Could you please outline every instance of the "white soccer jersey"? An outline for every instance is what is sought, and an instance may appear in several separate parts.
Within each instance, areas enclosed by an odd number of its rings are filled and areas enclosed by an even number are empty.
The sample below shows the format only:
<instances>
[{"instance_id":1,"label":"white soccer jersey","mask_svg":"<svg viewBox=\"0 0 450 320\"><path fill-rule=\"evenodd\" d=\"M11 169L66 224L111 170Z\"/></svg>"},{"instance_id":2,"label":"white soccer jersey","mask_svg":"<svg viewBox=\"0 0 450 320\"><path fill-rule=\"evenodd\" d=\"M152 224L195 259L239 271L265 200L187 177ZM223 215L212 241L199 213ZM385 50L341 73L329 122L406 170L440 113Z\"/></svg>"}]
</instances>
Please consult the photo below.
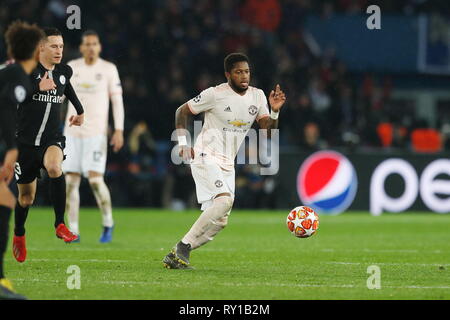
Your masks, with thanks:
<instances>
[{"instance_id":1,"label":"white soccer jersey","mask_svg":"<svg viewBox=\"0 0 450 320\"><path fill-rule=\"evenodd\" d=\"M113 106L114 125L116 130L123 130L124 122L124 117L122 97L122 87L117 69L114 64L99 58L95 64L91 65L87 65L82 57L67 63L73 68L73 75L71 79L71 83L84 109L84 122L82 126L75 126L69 127L68 121L71 116L76 114L69 102L69 106L66 118L65 134L81 137L90 137L107 134L109 107L110 98L113 99L115 95L119 95L120 100L117 107Z\"/></svg>"},{"instance_id":2,"label":"white soccer jersey","mask_svg":"<svg viewBox=\"0 0 450 320\"><path fill-rule=\"evenodd\" d=\"M233 170L234 166L234 161L241 144L245 138L254 121L269 116L267 99L263 91L254 87L249 86L245 94L242 96L237 93L230 87L228 83L224 83L215 87L211 87L203 91L196 97L188 101L187 104L193 114L198 114L205 111L204 123L201 131L197 138L194 147L195 154L194 163L200 162L205 159L212 159L221 167L226 170Z\"/></svg>"}]
</instances>

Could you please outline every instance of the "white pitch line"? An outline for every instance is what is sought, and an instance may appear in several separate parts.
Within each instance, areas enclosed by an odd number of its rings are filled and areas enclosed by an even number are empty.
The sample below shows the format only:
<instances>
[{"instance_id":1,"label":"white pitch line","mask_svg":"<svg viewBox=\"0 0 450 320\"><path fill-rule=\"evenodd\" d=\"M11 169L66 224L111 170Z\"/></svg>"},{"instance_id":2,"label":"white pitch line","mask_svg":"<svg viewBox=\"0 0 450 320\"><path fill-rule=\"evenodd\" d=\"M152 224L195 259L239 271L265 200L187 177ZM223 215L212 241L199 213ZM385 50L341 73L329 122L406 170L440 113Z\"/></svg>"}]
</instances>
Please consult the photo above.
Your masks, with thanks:
<instances>
[{"instance_id":1,"label":"white pitch line","mask_svg":"<svg viewBox=\"0 0 450 320\"><path fill-rule=\"evenodd\" d=\"M326 288L366 288L366 286L362 286L351 284L305 284L285 283L287 284L279 283L255 283L230 282L226 283L217 283L220 287L220 285L232 287L287 287ZM90 280L89 283L92 284L125 285L140 285L149 286L166 285L166 282L160 281L129 281L107 280L102 281L100 280ZM382 286L382 288L399 289L450 289L450 286L426 286L408 285L406 286ZM65 283L65 281L54 280L34 279L13 278L10 280L21 282L42 282ZM191 287L196 283L186 282L174 284L177 287Z\"/></svg>"},{"instance_id":2,"label":"white pitch line","mask_svg":"<svg viewBox=\"0 0 450 320\"><path fill-rule=\"evenodd\" d=\"M442 266L446 267L450 266L450 264L448 263L419 263L413 263L409 262L401 263L389 263L363 262L365 263L359 262L349 262L331 261L323 262L323 263L330 264L351 265L383 265L404 266L409 266L407 265L414 266Z\"/></svg>"},{"instance_id":3,"label":"white pitch line","mask_svg":"<svg viewBox=\"0 0 450 320\"><path fill-rule=\"evenodd\" d=\"M381 265L404 266L409 266L407 265L416 266L435 266L439 267L441 266L446 267L450 267L450 263L411 263L407 262L403 263L387 263L383 262L379 263L375 262L354 262L332 261L325 261L320 263L326 264L349 265L367 265L371 264L376 265ZM35 259L27 259L27 261L34 262L66 262L75 263L79 262L96 263L131 263L131 262L135 263L137 261L129 260L99 259L79 259L81 260L73 259L61 259L53 258L49 259L43 258L37 258Z\"/></svg>"},{"instance_id":4,"label":"white pitch line","mask_svg":"<svg viewBox=\"0 0 450 320\"><path fill-rule=\"evenodd\" d=\"M326 248L322 249L319 249L319 251L326 252L361 252L386 253L418 253L426 251L426 253L440 254L445 252L438 250L428 250L424 249L423 251L414 249L366 249L368 248L360 249L339 249Z\"/></svg>"},{"instance_id":5,"label":"white pitch line","mask_svg":"<svg viewBox=\"0 0 450 320\"><path fill-rule=\"evenodd\" d=\"M75 259L27 259L27 261L36 262L70 262L74 263L79 262L102 262L115 263L119 263L132 262L129 260L119 260L103 259L105 260L97 259L79 259L81 260ZM132 261L135 262L137 261Z\"/></svg>"},{"instance_id":6,"label":"white pitch line","mask_svg":"<svg viewBox=\"0 0 450 320\"><path fill-rule=\"evenodd\" d=\"M424 252L428 254L442 254L447 253L447 251L435 250L428 250L402 249L369 249L365 248L361 249L345 249L323 248L318 248L314 250L325 252L360 252L383 253L419 253ZM31 247L33 248L28 248L28 251L45 252L63 252L77 251L81 252L86 251L86 252L93 251L93 252L100 251L111 251L115 252L120 251L124 252L131 251L142 251L142 249L136 248L137 249L129 248L96 248L72 247L63 249L57 248L51 249L39 248L35 248ZM203 248L202 251L209 252L237 252L235 251L244 252L279 252L279 249L276 248L272 249L266 249L248 248L244 250L241 248ZM165 249L163 248L149 248L144 251L161 251L170 250L170 248ZM300 247L299 251L303 250Z\"/></svg>"}]
</instances>

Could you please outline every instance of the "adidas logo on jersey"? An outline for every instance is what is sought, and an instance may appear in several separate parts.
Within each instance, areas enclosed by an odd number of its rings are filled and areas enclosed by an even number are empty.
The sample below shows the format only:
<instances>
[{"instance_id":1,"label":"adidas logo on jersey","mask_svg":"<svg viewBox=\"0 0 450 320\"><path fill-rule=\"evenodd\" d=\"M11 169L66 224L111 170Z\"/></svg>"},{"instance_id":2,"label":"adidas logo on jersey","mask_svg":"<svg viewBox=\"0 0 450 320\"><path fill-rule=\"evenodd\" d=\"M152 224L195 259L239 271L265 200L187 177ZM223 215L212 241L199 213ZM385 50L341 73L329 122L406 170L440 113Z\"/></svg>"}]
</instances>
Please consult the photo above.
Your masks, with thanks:
<instances>
[{"instance_id":1,"label":"adidas logo on jersey","mask_svg":"<svg viewBox=\"0 0 450 320\"><path fill-rule=\"evenodd\" d=\"M228 106L226 106L228 107L223 110L226 112L232 112L231 108Z\"/></svg>"}]
</instances>

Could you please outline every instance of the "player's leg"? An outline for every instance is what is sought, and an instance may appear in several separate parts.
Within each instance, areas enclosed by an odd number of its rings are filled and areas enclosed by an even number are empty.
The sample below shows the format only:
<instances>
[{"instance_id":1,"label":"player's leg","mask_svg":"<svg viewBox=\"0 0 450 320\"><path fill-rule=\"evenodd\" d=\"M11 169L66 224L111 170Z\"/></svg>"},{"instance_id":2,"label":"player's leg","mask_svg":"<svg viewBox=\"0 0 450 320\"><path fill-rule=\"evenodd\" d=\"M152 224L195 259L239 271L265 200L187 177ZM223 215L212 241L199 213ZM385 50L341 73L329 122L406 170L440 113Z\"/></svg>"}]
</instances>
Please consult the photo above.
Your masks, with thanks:
<instances>
[{"instance_id":1,"label":"player's leg","mask_svg":"<svg viewBox=\"0 0 450 320\"><path fill-rule=\"evenodd\" d=\"M210 227L206 228L204 233L199 236L197 241L200 246L210 241L223 229L227 226L228 222L228 218L231 212L232 206L234 201L235 181L235 174L234 170L229 171L221 170L224 182L227 188L231 193L225 193L215 196L215 199L218 199L220 197L229 197L228 201L232 202L231 203L228 213L227 211L224 215L218 218ZM208 207L203 207L203 204L201 208L206 210L211 204L210 200L208 203Z\"/></svg>"},{"instance_id":2,"label":"player's leg","mask_svg":"<svg viewBox=\"0 0 450 320\"><path fill-rule=\"evenodd\" d=\"M14 196L8 188L5 182L0 181L0 279L5 277L3 267L3 258L7 247L7 243L9 235L9 220L13 209L15 205L16 200Z\"/></svg>"},{"instance_id":3,"label":"player's leg","mask_svg":"<svg viewBox=\"0 0 450 320\"><path fill-rule=\"evenodd\" d=\"M0 299L24 299L26 298L14 292L11 282L5 277L4 270L4 254L6 250L7 246L7 242L9 237L9 223L11 212L15 206L16 200L14 196L4 181L0 181Z\"/></svg>"},{"instance_id":4,"label":"player's leg","mask_svg":"<svg viewBox=\"0 0 450 320\"><path fill-rule=\"evenodd\" d=\"M37 180L36 178L30 183L18 183L17 185L19 193L18 200L15 207L15 223L13 243L13 254L18 262L24 262L26 258L27 250L26 250L25 227L25 223L28 216L28 212L31 205L33 204L35 197L37 185Z\"/></svg>"},{"instance_id":5,"label":"player's leg","mask_svg":"<svg viewBox=\"0 0 450 320\"><path fill-rule=\"evenodd\" d=\"M83 138L67 135L66 138L66 144L65 153L67 154L67 158L63 161L62 168L65 174L66 184L66 209L68 216L69 227L71 231L79 236L80 232L79 227L79 218L80 196L79 189L81 181L83 152ZM79 242L80 238L76 241Z\"/></svg>"},{"instance_id":6,"label":"player's leg","mask_svg":"<svg viewBox=\"0 0 450 320\"><path fill-rule=\"evenodd\" d=\"M35 179L30 183L22 184L18 183L17 185L19 193L17 202L15 208L15 227L14 232L16 236L25 236L25 226L26 220L28 216L28 212L30 207L34 202L36 192L37 184L37 179Z\"/></svg>"},{"instance_id":7,"label":"player's leg","mask_svg":"<svg viewBox=\"0 0 450 320\"><path fill-rule=\"evenodd\" d=\"M193 225L187 234L183 238L181 242L185 244L190 244L191 249L193 250L212 240L216 234L220 232L227 224L229 214L232 208L233 200L230 193L221 193L215 197L211 206L204 211Z\"/></svg>"},{"instance_id":8,"label":"player's leg","mask_svg":"<svg viewBox=\"0 0 450 320\"><path fill-rule=\"evenodd\" d=\"M81 181L81 175L78 173L68 172L65 174L66 182L66 208L68 216L69 226L70 230L75 234L79 235L79 216L80 198L79 189Z\"/></svg>"},{"instance_id":9,"label":"player's leg","mask_svg":"<svg viewBox=\"0 0 450 320\"><path fill-rule=\"evenodd\" d=\"M95 136L85 139L85 144L83 145L84 153L83 163L82 167L84 172L88 172L88 178L90 186L102 215L102 221L103 231L99 241L102 243L107 243L112 241L112 234L114 226L112 211L112 203L109 189L104 180L104 175L106 166L107 154L107 139L106 135L98 135L100 136Z\"/></svg>"},{"instance_id":10,"label":"player's leg","mask_svg":"<svg viewBox=\"0 0 450 320\"><path fill-rule=\"evenodd\" d=\"M112 208L110 192L104 180L103 174L93 171L89 171L89 182L92 190L102 214L102 218L103 232L101 237L100 242L104 243L111 242L112 238L112 234L114 223L112 213Z\"/></svg>"},{"instance_id":11,"label":"player's leg","mask_svg":"<svg viewBox=\"0 0 450 320\"><path fill-rule=\"evenodd\" d=\"M212 202L212 204L209 208L205 209L181 241L179 241L169 254L164 258L163 262L167 268L180 269L190 268L189 267L190 252L212 240L227 224L229 215L233 202L233 200L230 193L221 193L216 196Z\"/></svg>"},{"instance_id":12,"label":"player's leg","mask_svg":"<svg viewBox=\"0 0 450 320\"><path fill-rule=\"evenodd\" d=\"M78 239L78 237L68 230L65 224L64 218L66 202L66 188L65 177L62 171L63 153L61 148L55 145L51 145L45 151L43 159L43 164L50 178L50 197L53 204L55 215L55 221L54 225L56 229L56 233L57 237L62 239L66 242L71 242Z\"/></svg>"},{"instance_id":13,"label":"player's leg","mask_svg":"<svg viewBox=\"0 0 450 320\"><path fill-rule=\"evenodd\" d=\"M200 204L208 201L211 205L203 211L200 216L180 242L178 242L174 249L162 260L167 268L187 268L189 264L190 251L199 247L213 239L215 235L225 227L228 221L228 216L231 210L233 202L234 186L230 186L223 172L218 165L213 164L199 165L191 164L191 170L196 186L197 197Z\"/></svg>"},{"instance_id":14,"label":"player's leg","mask_svg":"<svg viewBox=\"0 0 450 320\"><path fill-rule=\"evenodd\" d=\"M208 164L206 165L195 165L191 166L191 171L195 182L198 201L202 204L202 208L203 212L194 224L191 229L182 240L181 243L189 244L192 250L197 248L212 240L227 224L229 215L234 201L235 179L235 175L234 170L228 171L223 170L217 165ZM204 199L213 199L207 201Z\"/></svg>"},{"instance_id":15,"label":"player's leg","mask_svg":"<svg viewBox=\"0 0 450 320\"><path fill-rule=\"evenodd\" d=\"M65 224L64 219L65 208L66 192L65 178L62 171L63 153L61 149L58 146L52 145L46 149L44 156L43 163L46 170L50 179L50 197L54 208L55 216L55 228L61 224Z\"/></svg>"}]
</instances>

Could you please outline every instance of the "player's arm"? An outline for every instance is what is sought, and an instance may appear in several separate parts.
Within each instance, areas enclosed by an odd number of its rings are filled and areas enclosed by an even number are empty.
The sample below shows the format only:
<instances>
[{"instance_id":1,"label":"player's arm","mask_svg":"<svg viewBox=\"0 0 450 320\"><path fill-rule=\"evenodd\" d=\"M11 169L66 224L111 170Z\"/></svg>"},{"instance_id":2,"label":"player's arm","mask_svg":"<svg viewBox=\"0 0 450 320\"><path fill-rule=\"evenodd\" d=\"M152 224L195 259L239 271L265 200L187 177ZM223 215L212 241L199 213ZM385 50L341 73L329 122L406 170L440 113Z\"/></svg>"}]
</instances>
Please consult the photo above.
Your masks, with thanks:
<instances>
[{"instance_id":1,"label":"player's arm","mask_svg":"<svg viewBox=\"0 0 450 320\"><path fill-rule=\"evenodd\" d=\"M185 162L189 160L195 158L194 149L189 146L187 139L186 132L190 126L193 120L193 116L212 109L215 107L216 103L215 91L213 87L211 87L202 91L199 95L192 99L187 102L177 109L175 113L175 126L177 134L178 141L178 145L180 149L179 153Z\"/></svg>"},{"instance_id":2,"label":"player's arm","mask_svg":"<svg viewBox=\"0 0 450 320\"><path fill-rule=\"evenodd\" d=\"M110 145L114 146L112 151L117 152L123 147L124 143L124 138L123 134L124 130L124 106L123 101L121 84L118 72L116 67L114 66L112 73L110 77L109 86L109 92L112 108L113 117L115 130L111 138Z\"/></svg>"},{"instance_id":3,"label":"player's arm","mask_svg":"<svg viewBox=\"0 0 450 320\"><path fill-rule=\"evenodd\" d=\"M15 116L15 105L9 104L0 106L0 127L2 132L2 136L4 141L6 145L6 153L3 162L3 164L0 168L0 180L4 181L8 184L10 183L13 177L14 173L14 166L18 156L18 150L16 146L15 129L15 123L16 125Z\"/></svg>"},{"instance_id":4,"label":"player's arm","mask_svg":"<svg viewBox=\"0 0 450 320\"><path fill-rule=\"evenodd\" d=\"M193 148L189 147L187 144L186 129L188 131L189 125L192 121L194 115L189 107L187 103L181 106L176 110L175 115L175 127L176 129L179 148L179 156L184 160L182 161L187 161L194 158L194 152Z\"/></svg>"},{"instance_id":5,"label":"player's arm","mask_svg":"<svg viewBox=\"0 0 450 320\"><path fill-rule=\"evenodd\" d=\"M263 129L274 129L278 128L278 118L279 112L284 104L286 100L285 93L281 90L279 85L277 84L275 90L272 90L269 96L269 104L271 108L271 112L270 117L263 117L258 120L258 125Z\"/></svg>"},{"instance_id":6,"label":"player's arm","mask_svg":"<svg viewBox=\"0 0 450 320\"><path fill-rule=\"evenodd\" d=\"M67 84L65 87L64 94L74 107L77 113L77 115L72 115L69 119L69 126L75 125L76 126L80 126L83 124L84 120L84 110L81 103L78 98L73 87L70 82L70 79L73 73L72 69L70 66L66 65L67 70L66 71Z\"/></svg>"},{"instance_id":7,"label":"player's arm","mask_svg":"<svg viewBox=\"0 0 450 320\"><path fill-rule=\"evenodd\" d=\"M69 119L69 126L75 125L76 126L80 126L83 124L84 120L84 110L77 96L73 87L69 81L65 88L64 94L74 107L77 113L77 115L72 115Z\"/></svg>"},{"instance_id":8,"label":"player's arm","mask_svg":"<svg viewBox=\"0 0 450 320\"><path fill-rule=\"evenodd\" d=\"M5 181L9 184L13 178L15 162L17 161L18 151L16 144L16 138L15 134L16 130L16 118L17 106L25 100L28 94L27 90L30 90L16 74L12 74L8 84L0 94L0 126L6 147L6 152L3 160L3 164L0 168L0 180Z\"/></svg>"},{"instance_id":9,"label":"player's arm","mask_svg":"<svg viewBox=\"0 0 450 320\"><path fill-rule=\"evenodd\" d=\"M193 120L193 116L212 109L215 107L215 92L213 87L204 90L197 96L181 106L176 110L175 117L175 126L177 134L179 148L180 148L179 154L183 159L183 161L187 161L194 158L195 154L193 148L189 147L187 139L186 132L190 126Z\"/></svg>"}]
</instances>

